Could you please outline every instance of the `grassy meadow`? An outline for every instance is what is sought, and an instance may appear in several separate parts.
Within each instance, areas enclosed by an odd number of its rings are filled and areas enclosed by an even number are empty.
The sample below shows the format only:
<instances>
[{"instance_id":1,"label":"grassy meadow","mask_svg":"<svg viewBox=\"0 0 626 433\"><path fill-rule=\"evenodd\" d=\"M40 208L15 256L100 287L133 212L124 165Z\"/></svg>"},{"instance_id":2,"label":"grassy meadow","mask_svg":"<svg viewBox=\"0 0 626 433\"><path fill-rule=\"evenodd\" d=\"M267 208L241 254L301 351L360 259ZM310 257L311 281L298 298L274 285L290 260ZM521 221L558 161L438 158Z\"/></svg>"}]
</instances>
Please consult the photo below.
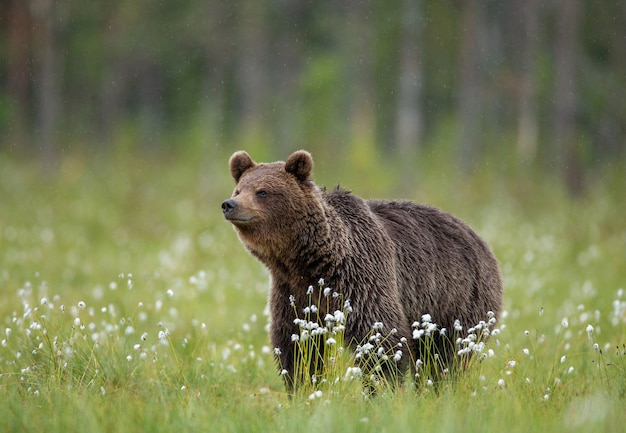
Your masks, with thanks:
<instances>
[{"instance_id":1,"label":"grassy meadow","mask_svg":"<svg viewBox=\"0 0 626 433\"><path fill-rule=\"evenodd\" d=\"M417 389L410 385L365 399L358 384L338 369L317 392L306 392L289 399L274 364L268 338L266 304L268 276L263 266L247 254L230 225L222 220L220 204L233 191L227 165L228 155L215 154L199 157L171 158L107 157L98 162L77 155L63 158L56 174L42 173L36 163L0 155L0 430L38 432L304 431L379 432L420 431L506 432L622 431L626 422L626 189L619 169L591 182L585 198L570 201L550 176L511 170L486 170L462 182L440 166L425 165L412 185L398 178L391 163L375 169L352 169L327 155L315 155L317 183L332 186L337 182L367 198L407 198L440 206L469 222L491 245L501 263L505 284L505 311L483 359L456 381L445 381L436 389L427 384Z\"/></svg>"}]
</instances>

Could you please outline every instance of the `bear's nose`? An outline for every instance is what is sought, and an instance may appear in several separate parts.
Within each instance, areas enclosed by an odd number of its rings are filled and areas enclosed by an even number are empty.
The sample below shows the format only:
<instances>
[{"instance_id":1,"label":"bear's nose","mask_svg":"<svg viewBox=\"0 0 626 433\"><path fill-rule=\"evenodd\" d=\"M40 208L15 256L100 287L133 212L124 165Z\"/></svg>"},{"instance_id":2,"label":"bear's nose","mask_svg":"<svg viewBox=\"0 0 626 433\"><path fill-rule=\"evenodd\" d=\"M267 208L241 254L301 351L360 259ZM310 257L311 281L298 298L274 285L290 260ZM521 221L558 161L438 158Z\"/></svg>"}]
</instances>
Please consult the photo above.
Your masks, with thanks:
<instances>
[{"instance_id":1,"label":"bear's nose","mask_svg":"<svg viewBox=\"0 0 626 433\"><path fill-rule=\"evenodd\" d=\"M224 215L228 215L234 211L236 209L237 205L236 201L233 199L229 199L224 201L223 200L222 207L223 213Z\"/></svg>"}]
</instances>

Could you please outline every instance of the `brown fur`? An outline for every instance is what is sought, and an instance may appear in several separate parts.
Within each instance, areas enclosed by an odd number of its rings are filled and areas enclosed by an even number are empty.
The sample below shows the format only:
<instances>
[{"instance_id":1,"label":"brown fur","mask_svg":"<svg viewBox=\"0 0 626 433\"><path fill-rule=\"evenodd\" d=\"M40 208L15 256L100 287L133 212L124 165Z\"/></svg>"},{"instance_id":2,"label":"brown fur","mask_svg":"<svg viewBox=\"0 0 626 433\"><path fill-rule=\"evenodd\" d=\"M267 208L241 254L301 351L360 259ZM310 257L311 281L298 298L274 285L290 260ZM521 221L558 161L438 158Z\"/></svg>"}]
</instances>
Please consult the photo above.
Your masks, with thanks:
<instances>
[{"instance_id":1,"label":"brown fur","mask_svg":"<svg viewBox=\"0 0 626 433\"><path fill-rule=\"evenodd\" d=\"M363 342L376 322L384 323L383 336L396 329L385 343L388 349L398 348L401 338L406 337L411 343L402 345L403 361L396 366L403 370L414 360L420 357L420 348L412 338L411 324L427 312L438 325L451 331L456 318L466 327L478 324L490 310L497 314L501 307L502 283L497 262L486 243L463 222L451 215L431 207L404 201L367 201L338 188L329 193L317 186L311 179L313 160L308 152L299 151L292 154L285 163L256 164L246 152L237 152L230 158L230 171L237 184L233 197L222 204L226 219L233 223L242 241L251 253L267 266L271 274L270 305L271 322L270 331L272 344L280 350L279 364L288 371L287 385L291 386L295 349L290 337L299 331L293 321L295 314L289 298L293 296L300 311L307 303L306 291L309 286L316 286L319 279L351 301L353 311L346 324L346 342ZM446 347L439 338L436 345L447 363L454 354L454 347Z\"/></svg>"}]
</instances>

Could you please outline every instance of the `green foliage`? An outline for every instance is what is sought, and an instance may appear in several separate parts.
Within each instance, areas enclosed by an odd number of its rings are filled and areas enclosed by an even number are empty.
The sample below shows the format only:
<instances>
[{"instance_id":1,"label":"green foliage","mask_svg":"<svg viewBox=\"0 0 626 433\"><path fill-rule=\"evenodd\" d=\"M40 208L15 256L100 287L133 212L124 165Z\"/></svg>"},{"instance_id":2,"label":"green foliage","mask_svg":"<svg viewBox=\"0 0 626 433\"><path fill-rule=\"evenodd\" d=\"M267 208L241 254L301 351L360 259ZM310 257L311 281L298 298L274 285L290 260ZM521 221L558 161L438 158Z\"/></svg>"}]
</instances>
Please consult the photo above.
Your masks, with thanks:
<instances>
[{"instance_id":1,"label":"green foliage","mask_svg":"<svg viewBox=\"0 0 626 433\"><path fill-rule=\"evenodd\" d=\"M317 147L323 152L358 162L360 171L368 171L379 158L395 151L401 77L410 75L421 92L416 108L423 124L421 152L430 152L446 127L458 132L459 98L463 91L462 42L467 32L479 38L476 109L480 115L478 161L505 148L513 160L515 140L493 140L494 136L516 137L520 123L520 105L530 106L537 125L537 160L556 164L560 150L555 148L555 83L560 80L555 67L559 6L551 3L537 5L531 16L524 16L524 4L485 1L476 7L482 20L468 15L469 9L450 1L420 2L413 22L402 28L407 15L402 2L338 3L327 1L283 3L267 1L224 2L191 0L177 3L168 2L104 0L51 2L46 12L14 0L1 7L0 13L0 90L0 147L24 153L41 154L43 127L49 122L56 133L45 140L53 142L54 152L91 151L97 145L104 154L138 149L147 154L165 150L196 151L197 142L174 139L194 129L212 137L211 146L229 149L233 141L260 154L269 149L277 153L297 147ZM581 165L590 172L601 173L605 165L624 156L626 61L621 37L625 16L619 2L584 2L576 37L572 38L578 69L572 119ZM419 67L403 69L404 40L414 46ZM454 135L444 152L457 164L459 136ZM532 21L535 33L526 41L523 28ZM533 100L524 99L527 78L532 86ZM43 100L55 107L54 115L44 115ZM50 34L46 35L45 17L52 17ZM41 94L54 83L58 91ZM526 44L535 47L526 59ZM552 165L538 167L550 173Z\"/></svg>"},{"instance_id":2,"label":"green foliage","mask_svg":"<svg viewBox=\"0 0 626 433\"><path fill-rule=\"evenodd\" d=\"M268 277L262 266L245 252L228 223L222 220L219 203L231 194L232 184L227 168L227 154L204 151L178 159L167 157L147 159L123 154L95 160L74 156L62 159L57 175L42 173L33 161L20 161L0 155L0 395L0 424L4 431L297 431L302 430L361 431L411 431L416 428L444 431L547 431L619 431L626 421L623 409L626 392L626 303L624 263L626 238L623 171L615 170L581 202L570 201L562 189L539 175L518 173L496 186L494 168L488 166L461 182L431 155L425 156L417 187L407 197L434 203L469 221L490 243L501 263L505 282L505 313L484 349L487 357L477 357L467 372L436 387L425 381L416 389L409 383L364 399L359 380L344 380L355 355L341 349L341 333L324 337L335 339L334 352L326 352L326 387L308 388L290 398L286 393L268 342L265 308ZM404 188L394 160L381 159L382 169L366 176L322 153L316 160L320 183L333 184L340 175L342 185L360 194L391 197ZM306 322L325 320L310 313L299 312ZM386 187L368 185L385 176ZM334 388L328 379L342 379ZM311 302L323 306L324 297Z\"/></svg>"}]
</instances>

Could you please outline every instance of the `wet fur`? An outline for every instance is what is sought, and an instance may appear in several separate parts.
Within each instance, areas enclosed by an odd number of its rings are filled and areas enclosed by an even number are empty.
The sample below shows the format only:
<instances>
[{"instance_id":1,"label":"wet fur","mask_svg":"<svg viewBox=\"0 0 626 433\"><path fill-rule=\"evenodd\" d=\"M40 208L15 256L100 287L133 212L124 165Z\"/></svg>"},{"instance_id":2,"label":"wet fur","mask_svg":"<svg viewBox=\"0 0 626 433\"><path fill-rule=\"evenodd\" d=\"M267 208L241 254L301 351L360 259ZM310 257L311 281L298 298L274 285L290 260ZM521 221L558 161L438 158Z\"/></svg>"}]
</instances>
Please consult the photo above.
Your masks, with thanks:
<instances>
[{"instance_id":1,"label":"wet fur","mask_svg":"<svg viewBox=\"0 0 626 433\"><path fill-rule=\"evenodd\" d=\"M451 330L456 318L466 327L476 325L490 310L497 314L501 310L502 282L497 262L486 243L467 225L455 217L438 209L405 201L367 201L339 188L329 192L317 186L310 178L314 162L307 152L297 151L284 163L257 164L244 152L236 152L230 160L231 173L238 184L232 198L237 204L234 216L229 215L242 241L252 254L267 266L271 275L269 302L271 317L270 334L272 345L280 349L279 365L289 373L284 378L289 389L293 386L294 345L290 336L299 333L290 299L292 295L300 312L308 304L307 289L324 277L325 284L351 301L353 312L346 323L345 340L352 344L363 342L375 321L384 323L383 336L396 329L386 342L387 348L394 351L403 336L412 343L402 345L403 362L385 367L404 371L409 365L409 359L419 358L421 349L411 338L411 324L428 312L439 326ZM437 340L440 353L448 364L454 355L452 348ZM245 222L235 221L236 217L253 219ZM331 305L331 313L342 305ZM267 197L260 197L259 191L264 191Z\"/></svg>"}]
</instances>

